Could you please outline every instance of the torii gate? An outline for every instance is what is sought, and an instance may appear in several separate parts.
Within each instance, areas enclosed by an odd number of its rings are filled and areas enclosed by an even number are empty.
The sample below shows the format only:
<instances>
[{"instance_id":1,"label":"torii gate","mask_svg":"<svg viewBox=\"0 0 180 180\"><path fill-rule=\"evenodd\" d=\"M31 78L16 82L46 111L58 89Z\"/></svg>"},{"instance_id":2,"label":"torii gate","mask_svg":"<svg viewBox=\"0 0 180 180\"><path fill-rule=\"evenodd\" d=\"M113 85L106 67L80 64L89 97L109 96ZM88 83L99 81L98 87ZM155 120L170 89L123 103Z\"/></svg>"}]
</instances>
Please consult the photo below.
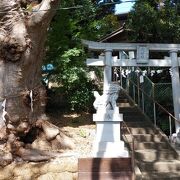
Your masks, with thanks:
<instances>
[{"instance_id":1,"label":"torii gate","mask_svg":"<svg viewBox=\"0 0 180 180\"><path fill-rule=\"evenodd\" d=\"M139 43L105 43L83 40L83 44L89 48L90 50L104 52L105 54L105 58L101 58L95 59L96 58L87 59L87 62L86 60L88 66L103 66L104 68L104 85L103 89L111 83L112 77L112 67L116 66L125 67L171 67L172 71L172 86L173 96L174 110L174 114L176 118L179 122L176 122L176 132L177 134L180 130L180 79L179 72L180 58L178 58L178 53L180 50L180 44L161 44ZM136 51L136 58L134 59L121 59L113 58L112 53L114 51L119 51L120 54L123 51ZM149 53L150 51L161 52L169 52L170 56L170 57L163 59L149 59Z\"/></svg>"}]
</instances>

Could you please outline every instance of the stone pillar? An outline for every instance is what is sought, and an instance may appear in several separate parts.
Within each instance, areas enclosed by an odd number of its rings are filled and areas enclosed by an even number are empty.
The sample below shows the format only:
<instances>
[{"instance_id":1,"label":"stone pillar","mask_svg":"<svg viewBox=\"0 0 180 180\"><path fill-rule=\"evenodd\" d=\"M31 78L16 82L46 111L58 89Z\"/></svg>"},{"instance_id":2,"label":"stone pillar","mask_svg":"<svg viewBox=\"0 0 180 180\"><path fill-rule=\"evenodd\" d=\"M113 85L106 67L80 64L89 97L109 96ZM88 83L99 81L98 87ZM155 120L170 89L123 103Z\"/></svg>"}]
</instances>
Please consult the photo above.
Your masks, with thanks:
<instances>
[{"instance_id":1,"label":"stone pillar","mask_svg":"<svg viewBox=\"0 0 180 180\"><path fill-rule=\"evenodd\" d=\"M95 92L95 95L96 99L93 105L97 111L96 114L93 114L93 119L96 123L96 134L95 139L93 145L93 151L92 153L93 157L105 157L109 158L118 157L127 157L129 156L128 152L124 149L124 142L120 140L120 123L123 119L123 115L119 113L119 109L116 105L116 101L119 93L120 87L118 84L112 84L112 83L107 86L106 86L104 90L103 95L100 96L98 92Z\"/></svg>"},{"instance_id":2,"label":"stone pillar","mask_svg":"<svg viewBox=\"0 0 180 180\"><path fill-rule=\"evenodd\" d=\"M106 49L105 52L105 59L104 74L104 79L103 92L104 90L108 85L109 84L111 83L112 79L112 49Z\"/></svg>"},{"instance_id":3,"label":"stone pillar","mask_svg":"<svg viewBox=\"0 0 180 180\"><path fill-rule=\"evenodd\" d=\"M177 54L177 50L173 50L171 51L170 52L171 61L172 67L171 65L172 71L172 86L173 98L174 110L174 114L176 118L179 122L179 124L177 121L175 125L176 125L176 135L179 131L180 129L180 84L179 67L178 58Z\"/></svg>"}]
</instances>

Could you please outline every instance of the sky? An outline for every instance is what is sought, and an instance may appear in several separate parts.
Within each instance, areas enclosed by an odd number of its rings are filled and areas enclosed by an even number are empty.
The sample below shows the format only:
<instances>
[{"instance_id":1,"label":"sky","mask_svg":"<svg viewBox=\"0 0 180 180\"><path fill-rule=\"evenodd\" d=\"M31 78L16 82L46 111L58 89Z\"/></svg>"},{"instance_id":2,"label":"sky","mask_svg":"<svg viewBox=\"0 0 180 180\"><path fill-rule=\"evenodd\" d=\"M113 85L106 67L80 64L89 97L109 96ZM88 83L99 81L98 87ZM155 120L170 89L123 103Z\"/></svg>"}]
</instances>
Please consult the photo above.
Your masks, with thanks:
<instances>
[{"instance_id":1,"label":"sky","mask_svg":"<svg viewBox=\"0 0 180 180\"><path fill-rule=\"evenodd\" d=\"M134 3L130 2L126 2L127 0L122 1L125 3L117 4L116 6L116 10L115 14L120 14L123 13L121 14L128 12L129 12L132 7Z\"/></svg>"}]
</instances>

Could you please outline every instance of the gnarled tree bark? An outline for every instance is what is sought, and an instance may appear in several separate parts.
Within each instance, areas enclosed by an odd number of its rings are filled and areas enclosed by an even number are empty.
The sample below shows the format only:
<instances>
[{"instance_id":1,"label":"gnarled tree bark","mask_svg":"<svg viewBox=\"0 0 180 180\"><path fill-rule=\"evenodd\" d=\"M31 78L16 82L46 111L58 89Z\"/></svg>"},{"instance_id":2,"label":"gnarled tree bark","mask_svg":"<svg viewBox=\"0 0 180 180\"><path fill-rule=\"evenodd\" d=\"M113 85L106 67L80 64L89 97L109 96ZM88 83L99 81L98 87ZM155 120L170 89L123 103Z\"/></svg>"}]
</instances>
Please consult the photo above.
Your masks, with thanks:
<instances>
[{"instance_id":1,"label":"gnarled tree bark","mask_svg":"<svg viewBox=\"0 0 180 180\"><path fill-rule=\"evenodd\" d=\"M43 118L46 102L45 98L46 94L45 90L41 83L41 71L42 61L44 54L44 44L46 39L47 31L51 20L54 15L59 3L59 0L44 0L40 1L35 5L32 0L31 1L25 0L1 0L0 7L0 154L3 154L5 158L2 164L5 165L13 160L13 155L18 155L27 160L45 160L49 158L39 153L40 158L32 158L37 152L33 154L34 151L29 151L25 149L25 144L22 139L30 132L32 128L36 128L38 125L38 129L44 131L48 142L59 137L60 133L58 129L54 127L52 137L49 137L50 128L52 130L51 125L47 126L46 122ZM29 10L25 9L30 2L31 9Z\"/></svg>"}]
</instances>

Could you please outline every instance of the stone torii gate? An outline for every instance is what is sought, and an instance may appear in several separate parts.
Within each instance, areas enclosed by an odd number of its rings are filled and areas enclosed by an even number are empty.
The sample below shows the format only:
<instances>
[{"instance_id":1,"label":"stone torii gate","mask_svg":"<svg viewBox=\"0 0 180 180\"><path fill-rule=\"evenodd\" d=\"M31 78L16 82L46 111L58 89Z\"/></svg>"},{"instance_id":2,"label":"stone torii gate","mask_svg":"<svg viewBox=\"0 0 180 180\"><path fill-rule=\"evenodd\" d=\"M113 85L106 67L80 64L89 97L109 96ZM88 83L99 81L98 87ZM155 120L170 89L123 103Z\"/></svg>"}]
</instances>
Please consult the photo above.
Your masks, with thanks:
<instances>
[{"instance_id":1,"label":"stone torii gate","mask_svg":"<svg viewBox=\"0 0 180 180\"><path fill-rule=\"evenodd\" d=\"M104 81L103 92L110 83L111 85L112 75L112 67L166 67L170 67L172 71L172 89L173 95L174 113L175 117L178 121L175 123L176 129L176 135L180 130L180 78L179 74L180 58L178 58L178 53L180 50L180 44L160 44L140 43L105 43L83 40L83 44L88 47L89 50L98 52L102 52L106 55L103 59L100 55L99 58L93 58L87 59L86 63L87 63L88 66L100 66L104 67ZM113 52L119 52L120 55L123 51L134 51L136 55L136 57L132 59L124 59L111 56ZM151 59L149 58L150 52L168 52L170 56L163 59Z\"/></svg>"}]
</instances>

